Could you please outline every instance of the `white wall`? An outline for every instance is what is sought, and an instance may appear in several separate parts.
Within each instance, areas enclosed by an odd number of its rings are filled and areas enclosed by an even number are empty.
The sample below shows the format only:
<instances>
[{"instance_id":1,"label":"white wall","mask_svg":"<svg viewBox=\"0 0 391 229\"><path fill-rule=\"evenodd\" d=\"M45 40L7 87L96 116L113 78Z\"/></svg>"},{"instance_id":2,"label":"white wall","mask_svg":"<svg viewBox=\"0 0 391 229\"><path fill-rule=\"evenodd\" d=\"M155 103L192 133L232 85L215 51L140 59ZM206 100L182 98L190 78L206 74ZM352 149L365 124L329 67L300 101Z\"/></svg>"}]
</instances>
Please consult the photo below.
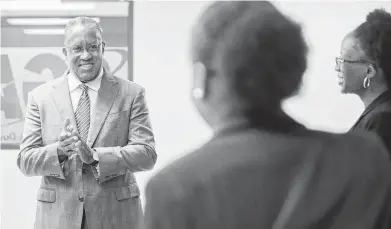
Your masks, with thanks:
<instances>
[{"instance_id":1,"label":"white wall","mask_svg":"<svg viewBox=\"0 0 391 229\"><path fill-rule=\"evenodd\" d=\"M206 140L211 134L209 129L197 113L191 102L190 92L191 82L191 70L188 59L189 55L188 48L190 27L205 2L141 2L135 2L134 9L134 81L144 86L146 89L153 127L156 136L158 160L156 168L153 172L138 175L140 185L143 186L145 180L160 168L177 157L182 155Z\"/></svg>"},{"instance_id":2,"label":"white wall","mask_svg":"<svg viewBox=\"0 0 391 229\"><path fill-rule=\"evenodd\" d=\"M185 154L209 138L211 132L197 114L190 101L190 89L191 75L188 57L188 47L190 27L200 11L207 3L203 2L159 2L141 1L135 3L134 28L134 77L135 81L146 88L153 126L157 143L158 162L154 171L137 175L140 186L144 187L147 179L156 171L176 158ZM299 121L312 128L317 128L337 132L343 132L349 128L363 109L362 105L356 97L352 96L340 95L334 68L334 57L339 55L340 42L344 35L364 20L366 14L373 9L383 6L391 13L391 3L381 2L340 3L336 2L308 3L278 2L277 5L285 12L303 24L311 50L309 58L309 68L306 74L303 89L301 95L288 101L286 105L287 111ZM39 178L29 178L23 177L16 167L17 151L2 151L1 155L2 189L2 229L32 229L35 212L35 198L39 183Z\"/></svg>"}]
</instances>

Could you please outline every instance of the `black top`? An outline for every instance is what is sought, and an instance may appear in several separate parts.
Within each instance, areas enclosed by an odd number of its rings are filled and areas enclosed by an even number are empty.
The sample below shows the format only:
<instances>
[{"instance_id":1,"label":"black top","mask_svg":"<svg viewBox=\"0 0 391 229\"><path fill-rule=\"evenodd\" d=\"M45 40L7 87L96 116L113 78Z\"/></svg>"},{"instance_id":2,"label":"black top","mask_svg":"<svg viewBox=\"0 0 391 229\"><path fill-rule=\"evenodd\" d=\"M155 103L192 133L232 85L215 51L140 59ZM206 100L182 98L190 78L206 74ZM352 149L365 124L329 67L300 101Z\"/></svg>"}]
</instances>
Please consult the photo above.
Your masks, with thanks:
<instances>
[{"instance_id":1,"label":"black top","mask_svg":"<svg viewBox=\"0 0 391 229\"><path fill-rule=\"evenodd\" d=\"M379 136L380 136L387 148L389 153L391 152L391 92L386 91L377 98L367 107L359 118L353 126L349 131L350 132L359 130L362 131L366 131L375 132Z\"/></svg>"}]
</instances>

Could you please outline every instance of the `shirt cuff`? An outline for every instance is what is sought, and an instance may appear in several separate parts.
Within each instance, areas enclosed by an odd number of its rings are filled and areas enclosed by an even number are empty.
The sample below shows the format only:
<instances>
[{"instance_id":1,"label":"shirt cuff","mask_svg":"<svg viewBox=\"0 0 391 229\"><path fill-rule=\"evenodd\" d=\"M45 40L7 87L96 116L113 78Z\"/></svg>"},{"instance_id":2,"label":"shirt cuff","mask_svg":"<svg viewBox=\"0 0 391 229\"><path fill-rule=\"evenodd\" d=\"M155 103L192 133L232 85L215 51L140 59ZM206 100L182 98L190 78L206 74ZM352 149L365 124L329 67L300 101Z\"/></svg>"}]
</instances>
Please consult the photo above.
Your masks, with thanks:
<instances>
[{"instance_id":1,"label":"shirt cuff","mask_svg":"<svg viewBox=\"0 0 391 229\"><path fill-rule=\"evenodd\" d=\"M60 166L63 172L65 177L68 175L69 171L69 166L68 159L70 158L66 157L66 159L60 163Z\"/></svg>"},{"instance_id":2,"label":"shirt cuff","mask_svg":"<svg viewBox=\"0 0 391 229\"><path fill-rule=\"evenodd\" d=\"M94 160L97 161L99 161L99 158L97 153L96 150L93 149L92 151L93 151L92 155Z\"/></svg>"}]
</instances>

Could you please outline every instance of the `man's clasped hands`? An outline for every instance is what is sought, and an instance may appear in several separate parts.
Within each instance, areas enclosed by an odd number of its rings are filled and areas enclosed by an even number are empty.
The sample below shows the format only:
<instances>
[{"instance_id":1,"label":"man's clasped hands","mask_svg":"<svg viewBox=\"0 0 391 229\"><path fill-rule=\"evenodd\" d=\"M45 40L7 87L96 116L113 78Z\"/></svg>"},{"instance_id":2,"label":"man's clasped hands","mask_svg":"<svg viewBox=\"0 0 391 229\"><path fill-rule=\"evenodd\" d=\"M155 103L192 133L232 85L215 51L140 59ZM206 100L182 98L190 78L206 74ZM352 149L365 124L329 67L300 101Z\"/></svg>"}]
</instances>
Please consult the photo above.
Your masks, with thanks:
<instances>
[{"instance_id":1,"label":"man's clasped hands","mask_svg":"<svg viewBox=\"0 0 391 229\"><path fill-rule=\"evenodd\" d=\"M70 118L65 118L63 125L62 130L58 138L59 144L57 149L59 157L60 162L65 160L73 154L73 151L77 153L82 161L82 162L86 164L90 164L94 162L93 151L79 135L76 128L70 124Z\"/></svg>"}]
</instances>

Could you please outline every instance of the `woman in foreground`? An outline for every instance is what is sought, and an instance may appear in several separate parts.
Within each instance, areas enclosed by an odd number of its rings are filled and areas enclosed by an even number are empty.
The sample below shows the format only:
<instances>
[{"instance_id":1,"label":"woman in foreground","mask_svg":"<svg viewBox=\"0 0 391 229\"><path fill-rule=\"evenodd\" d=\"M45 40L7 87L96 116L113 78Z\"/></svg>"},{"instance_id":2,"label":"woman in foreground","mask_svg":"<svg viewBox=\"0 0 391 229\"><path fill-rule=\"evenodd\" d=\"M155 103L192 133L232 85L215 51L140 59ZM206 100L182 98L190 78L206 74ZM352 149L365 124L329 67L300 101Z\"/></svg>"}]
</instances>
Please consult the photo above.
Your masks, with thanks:
<instances>
[{"instance_id":1,"label":"woman in foreground","mask_svg":"<svg viewBox=\"0 0 391 229\"><path fill-rule=\"evenodd\" d=\"M375 135L368 133L354 133L339 135L308 130L283 112L281 102L298 91L306 65L307 47L302 36L301 27L282 14L268 1L225 1L212 3L202 14L193 30L192 52L193 74L193 93L194 103L200 114L216 133L212 139L196 151L185 156L165 168L148 182L146 189L145 224L141 227L149 229L306 229L314 228L369 229L389 228L391 202L390 195L390 183L391 169L384 146Z\"/></svg>"}]
</instances>

